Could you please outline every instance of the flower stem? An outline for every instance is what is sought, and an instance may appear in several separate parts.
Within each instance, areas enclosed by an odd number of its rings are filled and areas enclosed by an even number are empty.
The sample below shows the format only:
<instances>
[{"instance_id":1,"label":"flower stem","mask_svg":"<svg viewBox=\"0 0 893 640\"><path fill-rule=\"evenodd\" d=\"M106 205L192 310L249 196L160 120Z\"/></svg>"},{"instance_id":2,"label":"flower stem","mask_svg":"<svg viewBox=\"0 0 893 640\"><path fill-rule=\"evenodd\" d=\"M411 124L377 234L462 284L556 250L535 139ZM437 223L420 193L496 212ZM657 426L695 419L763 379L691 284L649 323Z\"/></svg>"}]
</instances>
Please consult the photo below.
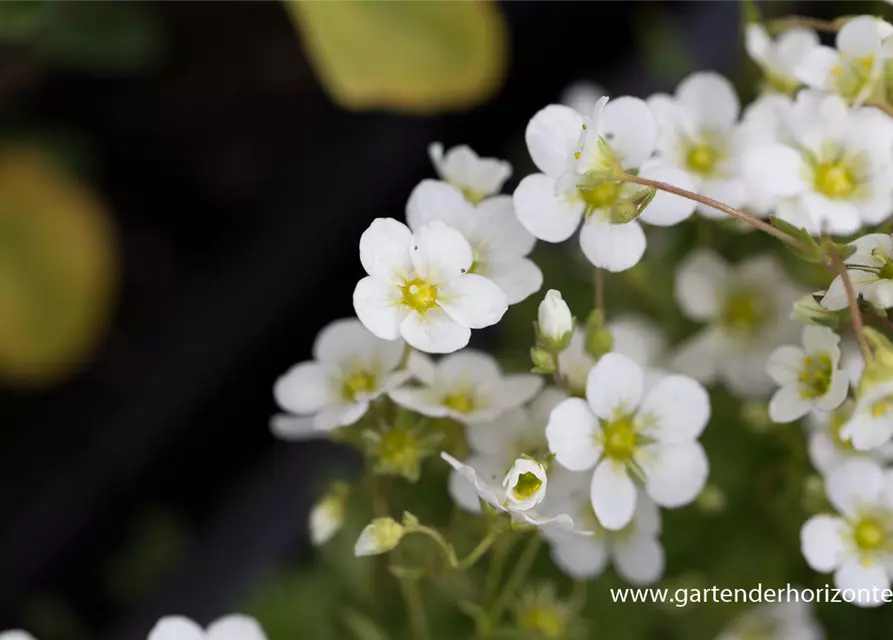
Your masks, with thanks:
<instances>
[{"instance_id":1,"label":"flower stem","mask_svg":"<svg viewBox=\"0 0 893 640\"><path fill-rule=\"evenodd\" d=\"M497 536L493 530L489 531L473 550L465 557L460 560L456 554L455 550L452 545L448 543L438 531L430 527L422 525L416 525L407 533L418 533L427 536L436 542L440 549L447 563L451 568L459 570L465 570L473 566L490 548Z\"/></svg>"},{"instance_id":2,"label":"flower stem","mask_svg":"<svg viewBox=\"0 0 893 640\"><path fill-rule=\"evenodd\" d=\"M541 544L541 538L538 532L534 532L518 559L501 592L489 614L492 628L497 623L507 607L510 601L526 578L538 554Z\"/></svg>"},{"instance_id":3,"label":"flower stem","mask_svg":"<svg viewBox=\"0 0 893 640\"><path fill-rule=\"evenodd\" d=\"M594 271L593 281L594 287L595 308L602 312L604 315L604 277L603 270L597 267L596 267Z\"/></svg>"},{"instance_id":4,"label":"flower stem","mask_svg":"<svg viewBox=\"0 0 893 640\"><path fill-rule=\"evenodd\" d=\"M490 548L496 538L496 534L490 530L487 534L479 543L465 558L458 562L455 568L461 570L465 570L473 566Z\"/></svg>"},{"instance_id":5,"label":"flower stem","mask_svg":"<svg viewBox=\"0 0 893 640\"><path fill-rule=\"evenodd\" d=\"M661 182L623 173L620 177L620 181L635 183L679 196L716 209L732 217L739 219L793 247L797 248L803 251L807 251L797 239L770 224L743 211L736 209L714 199Z\"/></svg>"},{"instance_id":6,"label":"flower stem","mask_svg":"<svg viewBox=\"0 0 893 640\"><path fill-rule=\"evenodd\" d=\"M858 302L858 298L855 291L847 269L839 255L836 248L832 242L826 242L827 250L833 266L843 283L847 295L852 321L853 329L863 357L866 363L872 361L872 355L866 340L863 334L863 324L861 312Z\"/></svg>"},{"instance_id":7,"label":"flower stem","mask_svg":"<svg viewBox=\"0 0 893 640\"><path fill-rule=\"evenodd\" d=\"M505 563L515 540L515 536L505 536L499 543L495 545L486 578L484 592L484 603L491 603L496 596L496 592L503 573Z\"/></svg>"},{"instance_id":8,"label":"flower stem","mask_svg":"<svg viewBox=\"0 0 893 640\"><path fill-rule=\"evenodd\" d=\"M409 619L413 640L429 640L430 636L428 629L426 615L417 580L403 577L398 579L403 597L408 619Z\"/></svg>"}]
</instances>

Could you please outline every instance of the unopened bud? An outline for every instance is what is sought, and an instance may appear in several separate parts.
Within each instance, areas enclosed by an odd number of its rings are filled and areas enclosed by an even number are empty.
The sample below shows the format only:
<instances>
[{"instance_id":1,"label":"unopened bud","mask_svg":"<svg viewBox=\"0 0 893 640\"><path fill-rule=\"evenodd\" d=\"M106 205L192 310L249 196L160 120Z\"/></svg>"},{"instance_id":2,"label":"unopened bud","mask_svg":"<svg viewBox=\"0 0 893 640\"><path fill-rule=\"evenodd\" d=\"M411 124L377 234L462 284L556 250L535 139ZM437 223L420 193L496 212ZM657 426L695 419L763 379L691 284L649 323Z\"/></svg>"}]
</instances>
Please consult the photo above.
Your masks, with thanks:
<instances>
[{"instance_id":1,"label":"unopened bud","mask_svg":"<svg viewBox=\"0 0 893 640\"><path fill-rule=\"evenodd\" d=\"M539 343L558 351L566 349L570 341L574 325L574 321L569 308L559 291L552 289L547 292L538 309L538 332L537 339Z\"/></svg>"},{"instance_id":2,"label":"unopened bud","mask_svg":"<svg viewBox=\"0 0 893 640\"><path fill-rule=\"evenodd\" d=\"M314 504L311 510L309 520L309 526L311 542L314 546L319 546L329 541L341 528L344 522L346 503L349 491L348 484L341 482L337 482L332 485L327 494Z\"/></svg>"},{"instance_id":3,"label":"unopened bud","mask_svg":"<svg viewBox=\"0 0 893 640\"><path fill-rule=\"evenodd\" d=\"M846 315L846 311L830 311L821 306L819 301L825 293L817 291L816 293L807 295L799 299L794 303L791 318L807 325L812 325L833 328L840 326L842 319L842 315Z\"/></svg>"},{"instance_id":4,"label":"unopened bud","mask_svg":"<svg viewBox=\"0 0 893 640\"><path fill-rule=\"evenodd\" d=\"M506 498L513 503L516 509L525 510L529 509L540 503L545 496L547 484L546 470L543 465L529 458L522 457L516 460L503 480L503 486L506 491Z\"/></svg>"},{"instance_id":5,"label":"unopened bud","mask_svg":"<svg viewBox=\"0 0 893 640\"><path fill-rule=\"evenodd\" d=\"M533 371L539 373L553 373L555 370L555 363L553 354L549 350L542 347L533 347L530 352L531 360L533 364Z\"/></svg>"},{"instance_id":6,"label":"unopened bud","mask_svg":"<svg viewBox=\"0 0 893 640\"><path fill-rule=\"evenodd\" d=\"M656 190L650 187L639 190L633 194L619 199L611 206L609 217L611 223L618 224L624 224L636 219L643 213L645 209L655 196Z\"/></svg>"},{"instance_id":7,"label":"unopened bud","mask_svg":"<svg viewBox=\"0 0 893 640\"><path fill-rule=\"evenodd\" d=\"M613 346L613 338L610 332L605 325L604 319L604 315L601 310L595 309L588 318L586 323L585 340L585 348L587 353L596 360L612 350Z\"/></svg>"},{"instance_id":8,"label":"unopened bud","mask_svg":"<svg viewBox=\"0 0 893 640\"><path fill-rule=\"evenodd\" d=\"M382 554L395 548L400 542L405 532L405 527L392 518L386 517L373 519L371 523L364 528L356 542L354 552L357 557Z\"/></svg>"}]
</instances>

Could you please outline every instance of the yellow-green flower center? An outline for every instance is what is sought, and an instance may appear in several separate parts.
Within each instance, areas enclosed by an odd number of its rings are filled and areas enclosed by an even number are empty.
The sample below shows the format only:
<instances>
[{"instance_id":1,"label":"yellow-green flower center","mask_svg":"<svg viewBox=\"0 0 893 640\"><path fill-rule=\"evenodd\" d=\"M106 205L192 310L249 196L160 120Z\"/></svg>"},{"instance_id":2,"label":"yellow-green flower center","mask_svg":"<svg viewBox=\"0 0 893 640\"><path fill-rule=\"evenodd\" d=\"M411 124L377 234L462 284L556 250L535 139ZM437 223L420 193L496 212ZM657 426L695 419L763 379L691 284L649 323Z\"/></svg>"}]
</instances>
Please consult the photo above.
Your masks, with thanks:
<instances>
[{"instance_id":1,"label":"yellow-green flower center","mask_svg":"<svg viewBox=\"0 0 893 640\"><path fill-rule=\"evenodd\" d=\"M453 186L460 190L468 201L475 205L476 205L485 200L486 194L467 186L463 186L453 182Z\"/></svg>"},{"instance_id":2,"label":"yellow-green flower center","mask_svg":"<svg viewBox=\"0 0 893 640\"><path fill-rule=\"evenodd\" d=\"M877 418L881 418L885 417L893 406L893 396L888 396L871 403L870 410L872 417Z\"/></svg>"},{"instance_id":3,"label":"yellow-green flower center","mask_svg":"<svg viewBox=\"0 0 893 640\"><path fill-rule=\"evenodd\" d=\"M564 638L566 633L566 615L555 607L544 605L538 605L521 612L518 615L519 626L523 629L537 632L537 637L552 639Z\"/></svg>"},{"instance_id":4,"label":"yellow-green flower center","mask_svg":"<svg viewBox=\"0 0 893 640\"><path fill-rule=\"evenodd\" d=\"M864 517L855 524L853 531L854 540L858 548L862 551L872 551L883 545L885 538L885 531L882 523L876 519L871 517Z\"/></svg>"},{"instance_id":5,"label":"yellow-green flower center","mask_svg":"<svg viewBox=\"0 0 893 640\"><path fill-rule=\"evenodd\" d=\"M353 401L358 393L370 392L376 388L376 377L374 373L357 369L345 377L342 382L342 396L348 400Z\"/></svg>"},{"instance_id":6,"label":"yellow-green flower center","mask_svg":"<svg viewBox=\"0 0 893 640\"><path fill-rule=\"evenodd\" d=\"M823 352L813 356L805 356L802 361L798 381L800 385L801 395L805 398L818 398L824 396L830 389L832 373L832 364L830 356Z\"/></svg>"},{"instance_id":7,"label":"yellow-green flower center","mask_svg":"<svg viewBox=\"0 0 893 640\"><path fill-rule=\"evenodd\" d=\"M855 451L851 441L842 439L841 433L843 426L847 423L852 412L852 403L846 403L836 410L832 411L828 419L828 433L836 447L850 451Z\"/></svg>"},{"instance_id":8,"label":"yellow-green flower center","mask_svg":"<svg viewBox=\"0 0 893 640\"><path fill-rule=\"evenodd\" d=\"M702 143L692 146L687 153L686 160L688 168L693 172L703 175L709 175L713 173L719 160L719 153L717 149L710 145Z\"/></svg>"},{"instance_id":9,"label":"yellow-green flower center","mask_svg":"<svg viewBox=\"0 0 893 640\"><path fill-rule=\"evenodd\" d=\"M822 163L815 169L814 184L816 190L831 199L840 199L850 197L856 189L857 183L851 171L839 161Z\"/></svg>"},{"instance_id":10,"label":"yellow-green flower center","mask_svg":"<svg viewBox=\"0 0 893 640\"><path fill-rule=\"evenodd\" d=\"M392 428L382 433L378 451L381 466L389 470L396 471L410 469L418 464L422 456L422 444L416 431L409 428Z\"/></svg>"},{"instance_id":11,"label":"yellow-green flower center","mask_svg":"<svg viewBox=\"0 0 893 640\"><path fill-rule=\"evenodd\" d=\"M402 303L414 310L422 313L435 306L436 306L438 290L436 285L431 284L423 280L417 278L404 283L402 290Z\"/></svg>"},{"instance_id":12,"label":"yellow-green flower center","mask_svg":"<svg viewBox=\"0 0 893 640\"><path fill-rule=\"evenodd\" d=\"M623 462L630 461L637 449L638 441L634 418L632 415L624 415L602 424L601 441L605 456L613 460Z\"/></svg>"},{"instance_id":13,"label":"yellow-green flower center","mask_svg":"<svg viewBox=\"0 0 893 640\"><path fill-rule=\"evenodd\" d=\"M460 413L471 413L476 407L475 399L469 391L465 390L451 392L443 397L441 401L443 405Z\"/></svg>"},{"instance_id":14,"label":"yellow-green flower center","mask_svg":"<svg viewBox=\"0 0 893 640\"><path fill-rule=\"evenodd\" d=\"M512 490L514 497L519 500L527 500L536 494L542 486L542 480L531 472L523 472L518 478Z\"/></svg>"},{"instance_id":15,"label":"yellow-green flower center","mask_svg":"<svg viewBox=\"0 0 893 640\"><path fill-rule=\"evenodd\" d=\"M725 299L719 315L720 323L728 330L749 334L753 334L774 317L774 310L771 300L762 292L756 289L747 287L732 291Z\"/></svg>"},{"instance_id":16,"label":"yellow-green flower center","mask_svg":"<svg viewBox=\"0 0 893 640\"><path fill-rule=\"evenodd\" d=\"M602 209L609 208L618 198L620 194L620 184L615 182L606 182L591 188L579 188L579 193L581 198L587 206L588 210Z\"/></svg>"},{"instance_id":17,"label":"yellow-green flower center","mask_svg":"<svg viewBox=\"0 0 893 640\"><path fill-rule=\"evenodd\" d=\"M854 100L872 80L872 74L876 57L872 54L859 58L847 61L843 65L837 64L831 70L832 81L835 86L836 92L840 94L847 100Z\"/></svg>"}]
</instances>

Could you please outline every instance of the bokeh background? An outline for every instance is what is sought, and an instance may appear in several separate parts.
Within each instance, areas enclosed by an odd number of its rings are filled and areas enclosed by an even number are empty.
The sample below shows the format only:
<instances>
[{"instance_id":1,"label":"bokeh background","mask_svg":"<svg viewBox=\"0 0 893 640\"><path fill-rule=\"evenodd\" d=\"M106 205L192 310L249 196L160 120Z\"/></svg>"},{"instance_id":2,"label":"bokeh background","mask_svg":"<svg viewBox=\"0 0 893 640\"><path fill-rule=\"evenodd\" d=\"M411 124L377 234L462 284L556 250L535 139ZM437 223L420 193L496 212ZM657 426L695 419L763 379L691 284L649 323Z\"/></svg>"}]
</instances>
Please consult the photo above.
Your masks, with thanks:
<instances>
[{"instance_id":1,"label":"bokeh background","mask_svg":"<svg viewBox=\"0 0 893 640\"><path fill-rule=\"evenodd\" d=\"M469 144L481 154L509 159L516 169L508 191L531 169L522 138L527 119L575 80L595 81L613 95L669 91L692 70L715 69L734 79L744 99L754 96L756 76L741 47L741 8L737 2L468 2L458 14L442 3L416 3L410 12L374 2L363 9L273 2L45 2L0 2L0 629L23 625L43 640L138 640L161 614L182 613L204 622L236 609L258 615L273 640L345 638L335 604L355 577L349 532L321 554L310 549L305 531L308 508L333 478L355 478L356 459L330 443L278 443L269 433L273 381L293 363L308 358L315 333L330 320L351 315L351 292L361 270L356 249L360 233L377 216L401 217L412 186L434 173L427 156L428 143ZM693 516L697 507L666 514L664 539L669 563L664 586L822 585L826 580L807 571L797 546L807 464L799 432L764 433L759 416L719 392L715 419L703 438L726 508ZM692 605L685 609L611 604L606 589L622 582L610 572L589 589L592 638L709 638L744 606ZM668 271L647 263L608 283L609 308L642 310L678 338L689 329L674 310ZM570 246L537 248L547 287L560 287L580 315L589 305L588 269ZM474 339L503 353L508 366L525 369L536 299L511 308L502 324ZM891 614L839 605L819 611L831 637L887 637ZM880 2L765 2L768 15L877 12ZM714 225L710 242L733 256L751 252L765 241ZM661 253L670 264L702 238L705 225L693 223L668 236ZM418 57L432 67L403 69L400 61Z\"/></svg>"}]
</instances>

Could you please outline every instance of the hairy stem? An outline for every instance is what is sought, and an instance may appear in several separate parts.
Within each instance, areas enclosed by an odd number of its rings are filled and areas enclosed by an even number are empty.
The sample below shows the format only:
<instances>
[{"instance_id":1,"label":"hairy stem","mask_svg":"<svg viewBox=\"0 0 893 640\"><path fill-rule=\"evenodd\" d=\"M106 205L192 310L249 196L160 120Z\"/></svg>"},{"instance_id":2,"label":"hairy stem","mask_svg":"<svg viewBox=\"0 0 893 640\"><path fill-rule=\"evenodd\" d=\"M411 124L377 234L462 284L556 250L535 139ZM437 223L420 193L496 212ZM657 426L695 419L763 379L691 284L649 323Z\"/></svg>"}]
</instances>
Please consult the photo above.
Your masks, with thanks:
<instances>
[{"instance_id":1,"label":"hairy stem","mask_svg":"<svg viewBox=\"0 0 893 640\"><path fill-rule=\"evenodd\" d=\"M861 311L858 303L858 299L847 269L836 249L833 243L827 243L827 251L832 262L832 265L842 281L846 292L852 319L852 323L855 335L862 355L866 363L872 361L872 355L862 330L863 326Z\"/></svg>"}]
</instances>

